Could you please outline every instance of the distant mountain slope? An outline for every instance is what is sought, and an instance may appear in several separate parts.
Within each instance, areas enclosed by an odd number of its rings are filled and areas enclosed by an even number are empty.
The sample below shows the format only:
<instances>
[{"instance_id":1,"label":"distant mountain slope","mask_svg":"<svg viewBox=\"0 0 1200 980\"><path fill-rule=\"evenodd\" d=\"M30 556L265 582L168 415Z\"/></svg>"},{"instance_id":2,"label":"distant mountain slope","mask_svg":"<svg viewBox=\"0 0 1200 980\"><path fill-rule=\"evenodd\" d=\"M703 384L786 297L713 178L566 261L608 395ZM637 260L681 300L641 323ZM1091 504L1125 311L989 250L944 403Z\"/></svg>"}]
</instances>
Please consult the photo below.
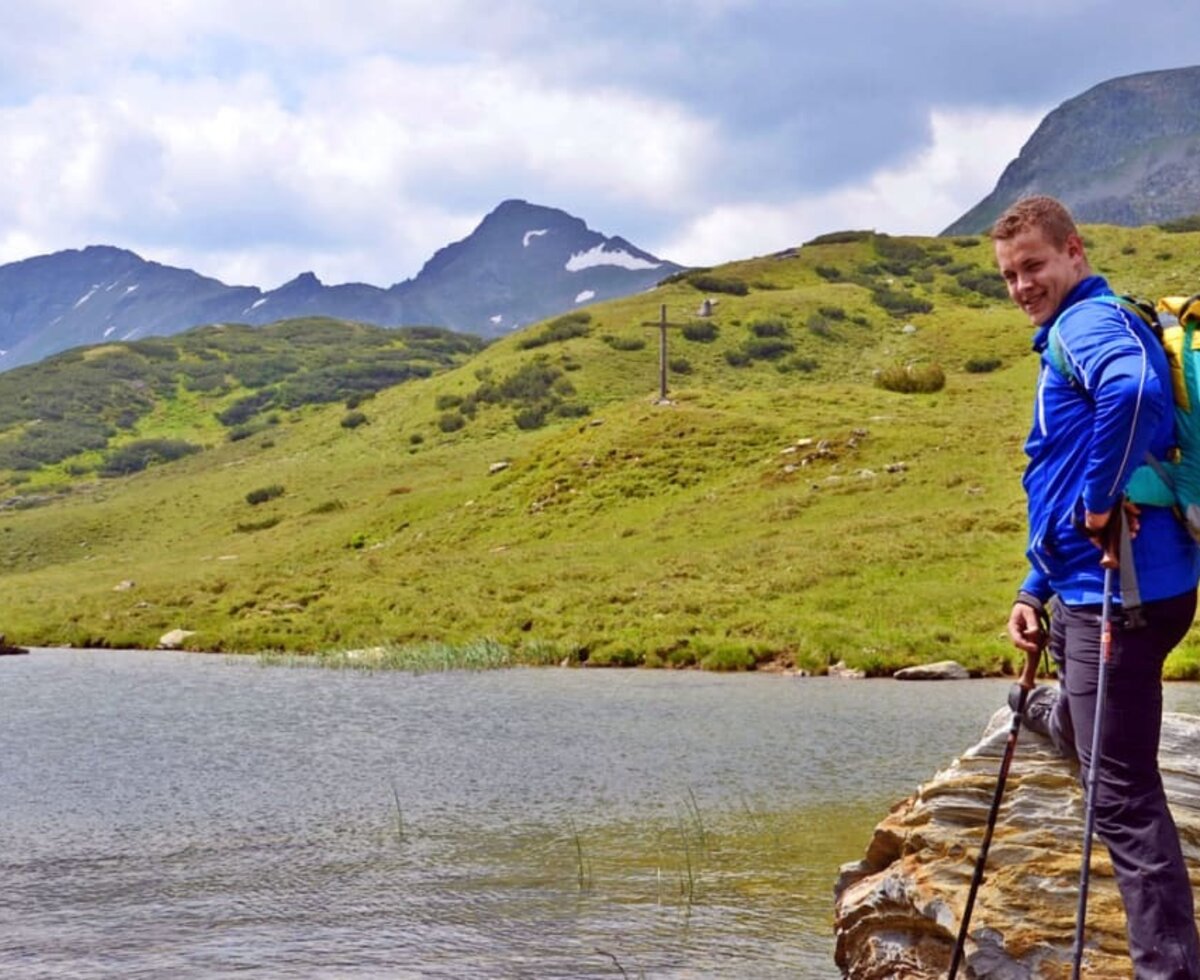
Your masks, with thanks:
<instances>
[{"instance_id":1,"label":"distant mountain slope","mask_svg":"<svg viewBox=\"0 0 1200 980\"><path fill-rule=\"evenodd\" d=\"M583 221L560 210L513 200L500 204L468 238L439 250L415 278L386 288L360 283L325 286L309 271L270 292L251 286L230 286L197 273L144 260L133 252L104 245L65 251L0 266L0 370L28 363L74 346L176 333L194 326L225 321L258 325L299 316L328 316L385 326L434 325L490 337L586 303L623 296L644 290L682 267L660 260L625 241L592 231Z\"/></svg>"},{"instance_id":2,"label":"distant mountain slope","mask_svg":"<svg viewBox=\"0 0 1200 980\"><path fill-rule=\"evenodd\" d=\"M947 228L945 235L969 234L986 230L1003 209L1020 197L1035 193L1051 194L1066 202L1080 222L1137 226L1188 217L1200 210L1200 66L1140 74L1109 80L1068 101L1048 114L1014 160L1008 165L992 193Z\"/></svg>"}]
</instances>

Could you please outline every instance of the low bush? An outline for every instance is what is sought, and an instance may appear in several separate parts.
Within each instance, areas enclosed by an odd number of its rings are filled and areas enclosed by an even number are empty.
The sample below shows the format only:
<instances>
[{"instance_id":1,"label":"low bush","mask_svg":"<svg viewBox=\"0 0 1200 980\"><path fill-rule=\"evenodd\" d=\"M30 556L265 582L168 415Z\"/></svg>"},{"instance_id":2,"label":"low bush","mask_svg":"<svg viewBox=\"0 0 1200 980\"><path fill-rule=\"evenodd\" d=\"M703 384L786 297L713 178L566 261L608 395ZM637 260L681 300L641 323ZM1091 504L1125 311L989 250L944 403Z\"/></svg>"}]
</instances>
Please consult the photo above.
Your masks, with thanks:
<instances>
[{"instance_id":1,"label":"low bush","mask_svg":"<svg viewBox=\"0 0 1200 980\"><path fill-rule=\"evenodd\" d=\"M150 439L136 441L111 452L106 457L98 472L103 477L112 477L131 474L140 471L153 464L173 461L201 451L202 447L182 440L158 439Z\"/></svg>"},{"instance_id":2,"label":"low bush","mask_svg":"<svg viewBox=\"0 0 1200 980\"><path fill-rule=\"evenodd\" d=\"M719 336L719 329L716 324L710 321L693 321L684 325L681 330L682 336L687 340L700 343L711 343Z\"/></svg>"},{"instance_id":3,"label":"low bush","mask_svg":"<svg viewBox=\"0 0 1200 980\"><path fill-rule=\"evenodd\" d=\"M545 424L546 416L546 408L541 406L532 406L520 410L514 415L514 420L518 428L524 430L531 430L539 428Z\"/></svg>"},{"instance_id":4,"label":"low bush","mask_svg":"<svg viewBox=\"0 0 1200 980\"><path fill-rule=\"evenodd\" d=\"M646 339L639 337L627 337L605 334L601 339L614 350L625 351L634 351L644 349L646 345Z\"/></svg>"},{"instance_id":5,"label":"low bush","mask_svg":"<svg viewBox=\"0 0 1200 980\"><path fill-rule=\"evenodd\" d=\"M820 277L828 281L835 282L843 279L843 274L841 270L835 267L817 265L814 270Z\"/></svg>"},{"instance_id":6,"label":"low bush","mask_svg":"<svg viewBox=\"0 0 1200 980\"><path fill-rule=\"evenodd\" d=\"M1182 233L1200 231L1200 214L1196 214L1191 216L1162 223L1158 227L1165 232L1174 233Z\"/></svg>"},{"instance_id":7,"label":"low bush","mask_svg":"<svg viewBox=\"0 0 1200 980\"><path fill-rule=\"evenodd\" d=\"M803 244L808 245L817 245L840 244L859 242L870 239L875 233L869 230L844 230L821 234Z\"/></svg>"},{"instance_id":8,"label":"low bush","mask_svg":"<svg viewBox=\"0 0 1200 980\"><path fill-rule=\"evenodd\" d=\"M900 393L929 393L943 390L945 383L945 374L940 365L935 363L924 365L894 365L880 370L875 377L875 385L887 390Z\"/></svg>"},{"instance_id":9,"label":"low bush","mask_svg":"<svg viewBox=\"0 0 1200 980\"><path fill-rule=\"evenodd\" d=\"M788 326L785 320L777 317L754 321L749 326L750 331L758 338L777 337L785 337L788 333Z\"/></svg>"},{"instance_id":10,"label":"low bush","mask_svg":"<svg viewBox=\"0 0 1200 980\"><path fill-rule=\"evenodd\" d=\"M791 372L810 373L814 371L819 367L819 362L814 358L801 356L797 356L788 359L777 365L778 369L782 372L786 373Z\"/></svg>"},{"instance_id":11,"label":"low bush","mask_svg":"<svg viewBox=\"0 0 1200 980\"><path fill-rule=\"evenodd\" d=\"M448 412L443 414L439 417L438 424L439 429L445 433L451 433L462 429L466 423L464 416L458 412Z\"/></svg>"},{"instance_id":12,"label":"low bush","mask_svg":"<svg viewBox=\"0 0 1200 980\"><path fill-rule=\"evenodd\" d=\"M278 484L273 484L250 491L245 495L245 499L250 505L254 506L282 496L285 492L283 486Z\"/></svg>"},{"instance_id":13,"label":"low bush","mask_svg":"<svg viewBox=\"0 0 1200 980\"><path fill-rule=\"evenodd\" d=\"M1001 359L997 357L975 357L966 361L964 366L965 372L976 374L989 373L999 368L1002 363Z\"/></svg>"},{"instance_id":14,"label":"low bush","mask_svg":"<svg viewBox=\"0 0 1200 980\"><path fill-rule=\"evenodd\" d=\"M340 422L341 427L348 429L353 429L365 424L369 424L367 416L360 411L354 411L345 415Z\"/></svg>"},{"instance_id":15,"label":"low bush","mask_svg":"<svg viewBox=\"0 0 1200 980\"><path fill-rule=\"evenodd\" d=\"M744 296L748 295L750 290L749 285L744 281L729 277L722 277L705 273L688 275L688 283L699 291Z\"/></svg>"},{"instance_id":16,"label":"low bush","mask_svg":"<svg viewBox=\"0 0 1200 980\"><path fill-rule=\"evenodd\" d=\"M691 374L693 370L691 363L685 358L677 358L669 359L668 366L670 371L676 374L684 375Z\"/></svg>"},{"instance_id":17,"label":"low bush","mask_svg":"<svg viewBox=\"0 0 1200 980\"><path fill-rule=\"evenodd\" d=\"M872 291L872 298L874 303L895 316L902 316L932 312L933 304L929 301L886 286L876 286Z\"/></svg>"},{"instance_id":18,"label":"low bush","mask_svg":"<svg viewBox=\"0 0 1200 980\"><path fill-rule=\"evenodd\" d=\"M273 516L260 521L255 522L237 523L234 529L236 533L250 533L271 528L279 524L282 518L278 516Z\"/></svg>"},{"instance_id":19,"label":"low bush","mask_svg":"<svg viewBox=\"0 0 1200 980\"><path fill-rule=\"evenodd\" d=\"M829 340L835 339L836 335L829 321L821 313L813 313L806 319L806 327L809 332L822 339Z\"/></svg>"},{"instance_id":20,"label":"low bush","mask_svg":"<svg viewBox=\"0 0 1200 980\"><path fill-rule=\"evenodd\" d=\"M954 278L962 287L987 297L997 299L1008 299L1007 287L1003 279L997 273L983 270L976 267L955 274Z\"/></svg>"},{"instance_id":21,"label":"low bush","mask_svg":"<svg viewBox=\"0 0 1200 980\"><path fill-rule=\"evenodd\" d=\"M743 344L743 351L751 360L776 360L795 350L795 344L786 338L768 337L766 338L750 338Z\"/></svg>"},{"instance_id":22,"label":"low bush","mask_svg":"<svg viewBox=\"0 0 1200 980\"><path fill-rule=\"evenodd\" d=\"M518 339L517 346L521 349L531 349L552 343L565 341L574 338L588 335L590 331L591 314L585 311L577 311L560 316L535 333L531 333Z\"/></svg>"}]
</instances>

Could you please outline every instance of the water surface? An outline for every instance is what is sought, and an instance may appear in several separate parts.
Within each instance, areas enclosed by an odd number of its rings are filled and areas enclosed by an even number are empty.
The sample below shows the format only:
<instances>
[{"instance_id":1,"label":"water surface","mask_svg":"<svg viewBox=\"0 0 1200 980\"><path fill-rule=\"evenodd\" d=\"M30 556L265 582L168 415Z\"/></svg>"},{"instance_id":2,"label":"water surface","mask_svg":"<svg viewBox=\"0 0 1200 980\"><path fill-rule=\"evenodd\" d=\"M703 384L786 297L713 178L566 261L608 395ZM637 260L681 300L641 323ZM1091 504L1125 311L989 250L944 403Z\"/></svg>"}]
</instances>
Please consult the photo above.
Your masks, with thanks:
<instances>
[{"instance_id":1,"label":"water surface","mask_svg":"<svg viewBox=\"0 0 1200 980\"><path fill-rule=\"evenodd\" d=\"M250 659L166 653L35 650L30 656L0 659L0 874L0 975L18 977L178 977L613 978L832 978L831 891L838 864L861 857L872 827L889 808L975 740L1008 688L1000 680L933 685L640 671L532 670L425 675L369 674L260 666ZM1169 687L1169 707L1196 711L1196 689Z\"/></svg>"}]
</instances>

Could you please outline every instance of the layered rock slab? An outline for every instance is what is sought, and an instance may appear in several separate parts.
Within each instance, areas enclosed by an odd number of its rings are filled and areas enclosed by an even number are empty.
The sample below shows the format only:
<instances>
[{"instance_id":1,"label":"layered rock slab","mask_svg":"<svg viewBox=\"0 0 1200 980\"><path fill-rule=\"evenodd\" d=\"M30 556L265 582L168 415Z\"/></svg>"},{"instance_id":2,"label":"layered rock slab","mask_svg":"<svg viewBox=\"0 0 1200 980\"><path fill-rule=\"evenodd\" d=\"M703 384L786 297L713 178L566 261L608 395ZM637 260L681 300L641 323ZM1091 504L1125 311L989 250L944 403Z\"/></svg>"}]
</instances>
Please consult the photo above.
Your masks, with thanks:
<instances>
[{"instance_id":1,"label":"layered rock slab","mask_svg":"<svg viewBox=\"0 0 1200 980\"><path fill-rule=\"evenodd\" d=\"M913 980L946 976L992 802L1012 715L1006 707L994 715L980 741L891 811L875 830L862 861L844 865L835 888L836 963L847 980ZM1084 799L1076 765L1057 755L1049 741L1022 728L989 852L986 874L976 899L961 977L984 980L1048 980L1070 976L1082 844ZM1169 713L1164 718L1160 768L1195 886L1200 885L1200 717ZM1098 839L1093 846L1083 975L1094 979L1131 977L1121 904L1106 849Z\"/></svg>"}]
</instances>

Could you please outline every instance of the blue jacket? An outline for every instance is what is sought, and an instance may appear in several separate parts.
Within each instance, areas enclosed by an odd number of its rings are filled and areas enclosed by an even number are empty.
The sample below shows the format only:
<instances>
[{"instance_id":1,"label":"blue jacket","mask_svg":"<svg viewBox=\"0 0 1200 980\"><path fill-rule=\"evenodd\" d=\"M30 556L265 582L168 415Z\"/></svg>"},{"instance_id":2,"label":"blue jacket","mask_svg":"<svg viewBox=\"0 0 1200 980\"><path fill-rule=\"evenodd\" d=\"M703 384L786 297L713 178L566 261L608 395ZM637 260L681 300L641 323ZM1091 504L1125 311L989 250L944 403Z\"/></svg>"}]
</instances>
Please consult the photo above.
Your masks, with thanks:
<instances>
[{"instance_id":1,"label":"blue jacket","mask_svg":"<svg viewBox=\"0 0 1200 980\"><path fill-rule=\"evenodd\" d=\"M1138 318L1109 303L1080 301L1113 293L1104 279L1093 275L1075 285L1056 314L1034 337L1033 347L1041 356L1032 428L1024 448L1029 459L1023 481L1028 500L1030 572L1020 589L1045 601L1054 593L1067 605L1100 604L1104 592L1099 550L1078 530L1086 510L1100 513L1118 504L1131 472L1142 464L1147 449L1161 459L1173 444L1173 399L1168 365L1160 343ZM1160 600L1195 590L1200 579L1200 551L1169 508L1142 507L1140 534L1131 542L1142 601ZM1045 350L1051 325L1056 322L1065 358L1083 392L1055 370ZM1113 600L1121 601L1118 587Z\"/></svg>"}]
</instances>

